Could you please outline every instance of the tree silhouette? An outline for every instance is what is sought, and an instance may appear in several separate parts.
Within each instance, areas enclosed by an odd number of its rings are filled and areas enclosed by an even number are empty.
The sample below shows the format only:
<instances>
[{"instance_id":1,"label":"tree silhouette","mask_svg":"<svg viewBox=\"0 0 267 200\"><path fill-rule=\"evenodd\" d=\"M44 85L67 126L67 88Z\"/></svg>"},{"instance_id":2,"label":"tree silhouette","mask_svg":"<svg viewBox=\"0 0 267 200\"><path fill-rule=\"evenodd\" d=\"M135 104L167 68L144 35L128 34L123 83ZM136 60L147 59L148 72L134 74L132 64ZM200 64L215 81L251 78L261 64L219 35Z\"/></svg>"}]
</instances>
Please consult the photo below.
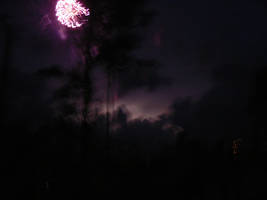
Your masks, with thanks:
<instances>
[{"instance_id":1,"label":"tree silhouette","mask_svg":"<svg viewBox=\"0 0 267 200\"><path fill-rule=\"evenodd\" d=\"M92 167L92 163L88 163L94 156L94 146L97 145L91 142L94 136L93 123L91 118L94 114L91 105L93 101L92 70L98 67L102 67L106 73L107 81L106 110L106 121L105 168L109 175L110 143L110 104L112 96L111 91L112 85L115 78L122 84L125 79L119 77L119 73L131 73L134 69L140 74L143 70L147 73L155 71L156 62L152 60L148 60L136 57L134 54L142 42L141 31L151 20L154 13L146 10L145 4L146 0L140 0L128 2L120 0L103 0L105 1L87 0L88 8L91 8L91 15L88 19L87 25L83 28L79 34L75 35L75 32L70 31L74 36L73 38L76 45L82 52L83 62L70 70L64 70L59 66L55 66L39 71L39 74L47 78L54 78L61 81L62 85L54 92L55 115L59 119L74 121L79 122L80 126L80 139L82 148L83 160L83 179L85 184L88 174L89 168ZM132 76L130 78L137 78Z\"/></svg>"},{"instance_id":2,"label":"tree silhouette","mask_svg":"<svg viewBox=\"0 0 267 200\"><path fill-rule=\"evenodd\" d=\"M82 108L79 114L84 122L88 121L88 116L90 112L90 104L92 101L92 87L91 74L93 69L97 67L103 67L107 75L107 104L110 100L110 88L115 77L121 82L126 81L124 77L119 77L117 73L128 71L132 73L135 69L139 75L143 72L148 73L150 72L154 74L155 69L157 66L155 61L138 58L133 55L142 42L142 28L148 24L155 12L145 10L145 0L139 0L131 2L126 2L121 0L101 1L89 0L91 1L87 1L88 7L91 8L91 15L88 19L88 23L78 36L73 36L77 47L81 50L84 57L84 63L80 64L70 71L67 72L58 66L54 66L40 71L41 74L47 77L53 77L62 79L64 82L63 86L56 92L56 99L66 99L79 97L82 98ZM72 106L68 106L70 111ZM135 79L136 77L129 77Z\"/></svg>"},{"instance_id":3,"label":"tree silhouette","mask_svg":"<svg viewBox=\"0 0 267 200\"><path fill-rule=\"evenodd\" d=\"M109 156L110 140L110 109L109 109L111 97L111 91L112 83L117 73L122 70L129 70L129 68L134 68L154 65L155 63L141 60L133 56L133 52L137 49L141 41L140 33L139 35L140 28L147 24L149 16L151 17L151 13L145 11L145 0L140 0L128 2L120 0L102 1L100 2L91 0L88 4L94 11L89 19L88 25L85 29L84 37L81 40L81 46L84 47L84 53L86 56L86 69L85 74L90 72L94 65L98 64L104 68L107 75L106 113L106 144L107 160ZM88 104L88 98L84 98L84 105ZM84 113L88 112L86 107L83 112Z\"/></svg>"},{"instance_id":4,"label":"tree silhouette","mask_svg":"<svg viewBox=\"0 0 267 200\"><path fill-rule=\"evenodd\" d=\"M8 21L9 17L4 15L1 15L0 18L0 24L2 24L1 28L3 28L3 30L5 38L5 43L3 51L3 57L2 55L3 60L1 64L1 75L0 80L1 78L0 89L1 95L0 99L1 113L1 121L4 122L4 118L7 113L6 108L6 104L5 106L6 100L6 96L8 80L8 74L11 57L11 53L13 41L13 33L12 28L9 22Z\"/></svg>"}]
</instances>

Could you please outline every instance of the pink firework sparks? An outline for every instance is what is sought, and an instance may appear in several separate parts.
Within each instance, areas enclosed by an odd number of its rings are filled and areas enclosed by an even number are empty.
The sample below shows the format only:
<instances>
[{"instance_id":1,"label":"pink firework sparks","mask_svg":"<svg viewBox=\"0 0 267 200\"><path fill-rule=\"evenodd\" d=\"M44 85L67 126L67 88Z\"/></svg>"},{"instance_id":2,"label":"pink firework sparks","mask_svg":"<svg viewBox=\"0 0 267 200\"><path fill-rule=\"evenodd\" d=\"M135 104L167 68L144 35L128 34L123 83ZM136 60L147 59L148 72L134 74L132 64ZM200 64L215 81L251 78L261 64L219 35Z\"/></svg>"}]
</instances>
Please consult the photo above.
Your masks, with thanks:
<instances>
[{"instance_id":1,"label":"pink firework sparks","mask_svg":"<svg viewBox=\"0 0 267 200\"><path fill-rule=\"evenodd\" d=\"M82 6L82 4L76 0L58 0L56 7L56 16L57 16L60 23L70 28L77 28L82 26L84 22L85 21L83 17L85 16L89 16L90 14L89 9L86 8Z\"/></svg>"}]
</instances>

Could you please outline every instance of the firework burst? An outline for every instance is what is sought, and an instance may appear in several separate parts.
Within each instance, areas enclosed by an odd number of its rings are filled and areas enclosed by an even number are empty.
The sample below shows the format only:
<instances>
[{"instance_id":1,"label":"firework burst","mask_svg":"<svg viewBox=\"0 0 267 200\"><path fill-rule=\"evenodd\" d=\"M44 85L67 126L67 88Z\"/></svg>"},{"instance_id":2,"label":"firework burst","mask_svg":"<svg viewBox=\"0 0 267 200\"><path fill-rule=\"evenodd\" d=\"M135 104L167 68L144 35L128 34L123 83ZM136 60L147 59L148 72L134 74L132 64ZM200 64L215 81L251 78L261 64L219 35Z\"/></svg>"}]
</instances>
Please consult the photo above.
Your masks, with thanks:
<instances>
[{"instance_id":1,"label":"firework burst","mask_svg":"<svg viewBox=\"0 0 267 200\"><path fill-rule=\"evenodd\" d=\"M89 16L90 14L89 9L85 8L81 3L76 0L58 0L57 4L56 5L56 15L60 23L70 28L76 28L80 27L84 24L85 20L84 16Z\"/></svg>"}]
</instances>

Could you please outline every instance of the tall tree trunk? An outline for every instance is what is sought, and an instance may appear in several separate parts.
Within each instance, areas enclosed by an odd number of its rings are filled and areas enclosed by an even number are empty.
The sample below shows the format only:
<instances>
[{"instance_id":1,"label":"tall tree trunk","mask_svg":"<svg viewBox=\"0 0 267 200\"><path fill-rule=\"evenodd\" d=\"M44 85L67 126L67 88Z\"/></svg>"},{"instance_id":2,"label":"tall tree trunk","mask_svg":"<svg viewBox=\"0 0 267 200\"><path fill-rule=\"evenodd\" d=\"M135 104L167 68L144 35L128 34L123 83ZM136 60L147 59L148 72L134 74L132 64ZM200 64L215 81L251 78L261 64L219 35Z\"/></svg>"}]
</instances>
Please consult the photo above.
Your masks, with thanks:
<instances>
[{"instance_id":1,"label":"tall tree trunk","mask_svg":"<svg viewBox=\"0 0 267 200\"><path fill-rule=\"evenodd\" d=\"M111 70L108 70L107 77L107 85L106 108L106 146L106 157L107 165L111 164L110 163L110 138L110 108L109 110L110 105L111 89L112 75L110 71ZM109 166L105 166L107 167Z\"/></svg>"},{"instance_id":2,"label":"tall tree trunk","mask_svg":"<svg viewBox=\"0 0 267 200\"><path fill-rule=\"evenodd\" d=\"M5 119L7 113L6 102L6 97L8 82L8 71L10 64L11 51L13 42L13 33L11 27L8 23L7 21L7 17L3 17L2 21L5 37L5 42L3 56L3 60L1 68L1 83L0 89L1 95L0 99L1 103L1 123L3 123Z\"/></svg>"},{"instance_id":3,"label":"tall tree trunk","mask_svg":"<svg viewBox=\"0 0 267 200\"><path fill-rule=\"evenodd\" d=\"M92 175L94 161L93 160L93 150L94 150L92 145L93 133L91 124L89 124L88 120L88 116L90 112L90 104L92 100L92 84L90 75L92 70L91 65L90 58L87 58L86 61L83 71L82 86L83 92L82 96L83 100L82 116L81 130L81 134L82 164L82 180L84 180L82 187L83 187L83 192L87 191L86 190L87 184L91 182L92 180Z\"/></svg>"}]
</instances>

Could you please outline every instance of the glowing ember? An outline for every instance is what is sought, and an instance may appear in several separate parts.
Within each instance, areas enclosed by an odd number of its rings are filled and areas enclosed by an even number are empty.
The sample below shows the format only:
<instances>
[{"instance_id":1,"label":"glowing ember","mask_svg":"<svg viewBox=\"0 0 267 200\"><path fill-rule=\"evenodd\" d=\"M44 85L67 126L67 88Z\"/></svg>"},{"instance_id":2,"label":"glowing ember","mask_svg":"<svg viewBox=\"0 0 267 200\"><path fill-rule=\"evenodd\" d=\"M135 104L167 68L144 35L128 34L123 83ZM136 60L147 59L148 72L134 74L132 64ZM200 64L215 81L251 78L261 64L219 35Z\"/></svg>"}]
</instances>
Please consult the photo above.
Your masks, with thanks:
<instances>
[{"instance_id":1,"label":"glowing ember","mask_svg":"<svg viewBox=\"0 0 267 200\"><path fill-rule=\"evenodd\" d=\"M85 20L84 21L84 16L89 16L90 14L89 9L86 8L81 5L81 3L76 0L60 0L57 2L56 9L56 16L57 16L59 21L64 25L70 28L74 28L81 27L83 24Z\"/></svg>"}]
</instances>

